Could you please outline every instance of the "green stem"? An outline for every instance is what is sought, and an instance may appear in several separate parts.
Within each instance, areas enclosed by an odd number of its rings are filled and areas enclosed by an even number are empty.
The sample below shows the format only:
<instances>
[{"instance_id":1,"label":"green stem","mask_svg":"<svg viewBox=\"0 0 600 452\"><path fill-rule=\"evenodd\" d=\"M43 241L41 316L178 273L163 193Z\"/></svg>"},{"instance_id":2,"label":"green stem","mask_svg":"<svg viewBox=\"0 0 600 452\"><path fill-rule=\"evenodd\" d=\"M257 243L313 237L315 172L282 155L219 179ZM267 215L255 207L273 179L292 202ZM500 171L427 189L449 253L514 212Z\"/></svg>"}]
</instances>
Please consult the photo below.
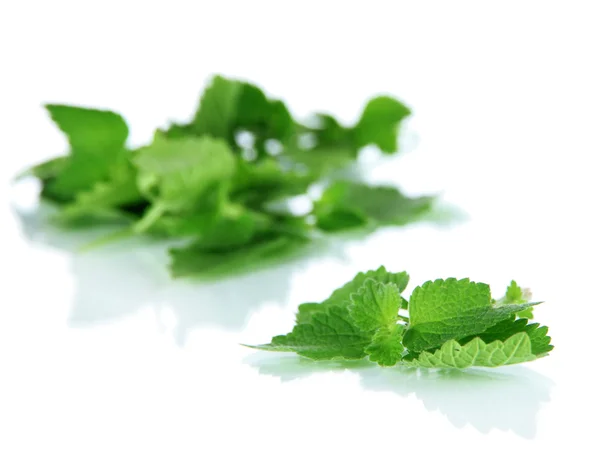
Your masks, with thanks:
<instances>
[{"instance_id":1,"label":"green stem","mask_svg":"<svg viewBox=\"0 0 600 452\"><path fill-rule=\"evenodd\" d=\"M401 320L407 323L409 322L409 318L405 316L399 315L398 316L398 320Z\"/></svg>"},{"instance_id":2,"label":"green stem","mask_svg":"<svg viewBox=\"0 0 600 452\"><path fill-rule=\"evenodd\" d=\"M131 228L127 228L99 238L92 241L82 246L77 250L80 252L87 252L96 248L100 247L109 243L123 239L128 238L134 235L134 233Z\"/></svg>"},{"instance_id":3,"label":"green stem","mask_svg":"<svg viewBox=\"0 0 600 452\"><path fill-rule=\"evenodd\" d=\"M144 216L144 217L133 226L133 233L140 234L146 232L155 222L159 220L161 216L165 213L166 209L165 204L161 203L155 203L150 209Z\"/></svg>"}]
</instances>

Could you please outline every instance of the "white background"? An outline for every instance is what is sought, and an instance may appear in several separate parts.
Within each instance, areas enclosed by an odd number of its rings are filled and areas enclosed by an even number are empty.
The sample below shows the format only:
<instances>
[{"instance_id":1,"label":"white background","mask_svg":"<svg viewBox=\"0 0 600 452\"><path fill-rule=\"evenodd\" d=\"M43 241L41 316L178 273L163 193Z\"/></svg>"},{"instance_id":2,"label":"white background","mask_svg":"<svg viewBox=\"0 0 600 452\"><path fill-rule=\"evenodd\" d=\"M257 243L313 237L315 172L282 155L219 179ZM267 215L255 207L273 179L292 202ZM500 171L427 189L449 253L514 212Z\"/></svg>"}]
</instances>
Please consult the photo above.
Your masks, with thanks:
<instances>
[{"instance_id":1,"label":"white background","mask_svg":"<svg viewBox=\"0 0 600 452\"><path fill-rule=\"evenodd\" d=\"M574 446L583 451L597 450L599 289L598 153L600 149L599 14L594 1L360 2L339 1L233 2L22 1L0 5L0 196L0 451L260 451L402 449L436 450L539 450L543 447ZM328 252L255 274L209 285L168 280L163 247L140 244L119 245L81 255L72 250L90 237L43 228L30 217L22 227L9 201L31 197L31 187L10 188L11 178L24 167L65 151L66 143L40 105L51 101L118 110L130 123L132 146L149 141L154 128L192 115L201 88L213 72L258 82L271 95L284 98L298 116L320 109L352 122L368 97L381 92L398 96L415 110L403 136L404 154L373 169L373 180L398 183L409 193L443 193L443 199L468 213L468 220L454 225L426 224L380 231L361 241L337 241ZM541 361L494 371L417 374L396 369L307 363L293 356L253 352L238 343L261 343L291 328L297 304L322 299L357 272L382 265L411 273L411 288L427 279L455 276L488 282L498 296L513 277L546 303L537 309L537 319L550 326L556 350Z\"/></svg>"}]
</instances>

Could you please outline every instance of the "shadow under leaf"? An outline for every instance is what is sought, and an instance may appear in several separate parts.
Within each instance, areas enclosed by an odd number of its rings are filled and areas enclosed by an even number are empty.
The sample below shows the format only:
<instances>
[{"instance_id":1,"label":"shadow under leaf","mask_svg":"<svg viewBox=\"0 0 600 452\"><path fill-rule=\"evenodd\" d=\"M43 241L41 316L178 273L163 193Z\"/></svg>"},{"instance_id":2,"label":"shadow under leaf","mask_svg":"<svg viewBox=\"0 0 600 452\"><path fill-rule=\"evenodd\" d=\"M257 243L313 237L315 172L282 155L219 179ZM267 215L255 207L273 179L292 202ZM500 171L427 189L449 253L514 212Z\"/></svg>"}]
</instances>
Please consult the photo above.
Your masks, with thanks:
<instances>
[{"instance_id":1,"label":"shadow under leaf","mask_svg":"<svg viewBox=\"0 0 600 452\"><path fill-rule=\"evenodd\" d=\"M524 438L534 438L536 431L536 416L542 405L550 400L550 390L554 383L546 377L524 366L514 366L498 369L438 370L438 371L410 369L399 366L391 368L382 368L366 360L350 361L315 361L289 354L274 354L267 352L257 352L245 357L245 363L258 370L259 374L278 377L282 382L305 378L315 373L352 371L360 376L361 385L368 391L391 392L403 397L413 394L420 400L428 411L439 411L456 427L460 428L471 425L482 433L488 433L494 428L505 431L511 431Z\"/></svg>"}]
</instances>

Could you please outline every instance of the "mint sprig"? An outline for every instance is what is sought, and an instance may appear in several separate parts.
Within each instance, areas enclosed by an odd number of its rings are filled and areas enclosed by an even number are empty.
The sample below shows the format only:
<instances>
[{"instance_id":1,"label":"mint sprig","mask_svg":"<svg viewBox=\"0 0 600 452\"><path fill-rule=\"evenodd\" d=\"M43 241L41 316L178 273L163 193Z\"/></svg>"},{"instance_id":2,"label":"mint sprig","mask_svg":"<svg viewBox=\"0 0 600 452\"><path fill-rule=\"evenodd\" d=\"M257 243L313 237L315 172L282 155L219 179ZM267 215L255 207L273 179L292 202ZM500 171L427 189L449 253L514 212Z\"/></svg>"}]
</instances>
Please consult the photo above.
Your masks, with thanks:
<instances>
[{"instance_id":1,"label":"mint sprig","mask_svg":"<svg viewBox=\"0 0 600 452\"><path fill-rule=\"evenodd\" d=\"M333 293L330 298L320 303L306 303L299 306L297 324L288 335L274 337L271 343L251 347L271 351L290 351L312 359L358 359L366 357L383 366L392 366L400 363L407 366L437 368L462 368L474 366L493 367L530 361L546 355L552 350L547 327L516 318L522 311L532 311L537 302L515 302L516 283L512 282L503 300L512 299L511 303L492 300L489 285L464 279L449 278L429 281L414 289L407 302L401 294L409 282L407 273L390 273L383 266L376 270L358 274L353 280Z\"/></svg>"}]
</instances>

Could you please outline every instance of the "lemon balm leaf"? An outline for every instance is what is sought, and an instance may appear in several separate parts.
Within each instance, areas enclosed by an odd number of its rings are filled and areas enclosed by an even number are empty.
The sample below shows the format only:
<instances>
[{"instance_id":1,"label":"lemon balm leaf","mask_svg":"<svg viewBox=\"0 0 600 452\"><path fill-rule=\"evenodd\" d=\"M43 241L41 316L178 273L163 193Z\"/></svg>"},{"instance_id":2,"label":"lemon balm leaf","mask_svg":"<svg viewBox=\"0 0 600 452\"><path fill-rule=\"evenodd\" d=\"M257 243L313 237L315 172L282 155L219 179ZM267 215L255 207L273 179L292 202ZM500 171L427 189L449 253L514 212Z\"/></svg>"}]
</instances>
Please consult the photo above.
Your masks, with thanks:
<instances>
[{"instance_id":1,"label":"lemon balm leaf","mask_svg":"<svg viewBox=\"0 0 600 452\"><path fill-rule=\"evenodd\" d=\"M414 290L409 300L409 314L410 320L409 327L404 337L405 346L414 352L438 347L450 339L458 339L483 332L490 327L509 318L516 313L538 303L528 303L515 305L493 306L489 286L485 284L472 282L467 279L450 278L445 280L440 279L433 281L429 281Z\"/></svg>"},{"instance_id":2,"label":"lemon balm leaf","mask_svg":"<svg viewBox=\"0 0 600 452\"><path fill-rule=\"evenodd\" d=\"M350 359L368 358L382 366L392 366L399 364L410 367L437 368L463 368L475 366L492 367L522 363L544 357L553 349L547 327L523 318L517 319L517 314L523 310L524 304L497 305L491 298L489 285L464 279L449 278L426 282L414 289L408 301L400 295L409 281L406 273L392 273L381 267L376 270L360 273L351 281L335 291L328 299L320 303L305 303L299 306L296 325L290 334L273 338L271 343L255 347L263 350L293 352L315 359L345 358ZM539 303L526 303L526 307ZM408 307L408 316L403 314Z\"/></svg>"}]
</instances>

